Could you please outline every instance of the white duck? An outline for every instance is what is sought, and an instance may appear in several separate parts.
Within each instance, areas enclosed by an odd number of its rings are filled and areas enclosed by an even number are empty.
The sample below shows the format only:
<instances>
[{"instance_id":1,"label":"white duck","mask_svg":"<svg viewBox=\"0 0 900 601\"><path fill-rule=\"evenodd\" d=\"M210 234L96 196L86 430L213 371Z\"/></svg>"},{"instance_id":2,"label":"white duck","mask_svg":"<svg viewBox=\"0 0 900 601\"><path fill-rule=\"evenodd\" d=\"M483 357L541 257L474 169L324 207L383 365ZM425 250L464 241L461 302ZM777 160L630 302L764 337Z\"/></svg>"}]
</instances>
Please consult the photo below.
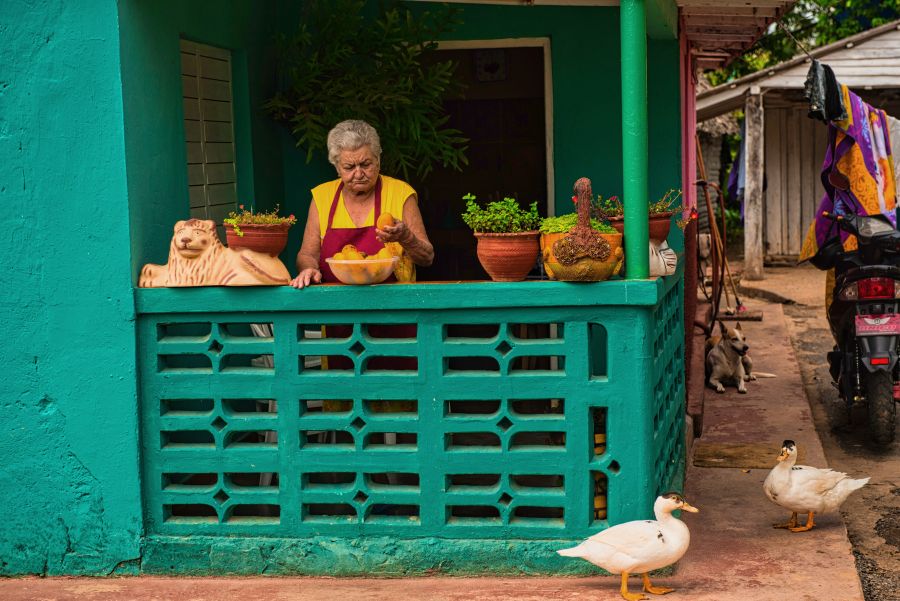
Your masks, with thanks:
<instances>
[{"instance_id":1,"label":"white duck","mask_svg":"<svg viewBox=\"0 0 900 601\"><path fill-rule=\"evenodd\" d=\"M679 560L687 550L690 540L690 533L686 525L672 515L673 511L680 509L691 512L699 512L679 494L671 492L658 497L654 504L655 520L636 520L613 526L589 538L575 547L556 551L561 555L571 557L580 557L614 574L621 573L621 596L629 601L636 601L648 598L640 593L628 593L628 577L630 573L640 573L643 578L643 591L659 595L673 592L670 588L651 586L647 572L667 566Z\"/></svg>"},{"instance_id":2,"label":"white duck","mask_svg":"<svg viewBox=\"0 0 900 601\"><path fill-rule=\"evenodd\" d=\"M764 481L763 487L766 494L771 501L791 511L791 517L787 523L774 525L775 528L786 528L794 532L808 531L814 527L814 514L835 510L844 502L851 493L865 485L870 478L856 479L850 478L845 473L795 464L797 459L797 447L793 440L784 440L778 462ZM805 526L797 526L797 513L808 513Z\"/></svg>"}]
</instances>

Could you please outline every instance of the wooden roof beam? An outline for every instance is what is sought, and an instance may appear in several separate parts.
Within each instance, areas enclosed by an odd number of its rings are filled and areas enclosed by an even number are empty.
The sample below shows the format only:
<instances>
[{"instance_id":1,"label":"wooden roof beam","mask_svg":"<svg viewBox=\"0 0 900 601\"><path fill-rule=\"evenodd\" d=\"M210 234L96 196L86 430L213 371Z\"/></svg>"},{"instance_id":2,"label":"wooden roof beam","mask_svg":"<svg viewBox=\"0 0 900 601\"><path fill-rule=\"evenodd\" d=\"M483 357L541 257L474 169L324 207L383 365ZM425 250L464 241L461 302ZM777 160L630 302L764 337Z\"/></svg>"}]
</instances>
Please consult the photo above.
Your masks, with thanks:
<instances>
[{"instance_id":1,"label":"wooden roof beam","mask_svg":"<svg viewBox=\"0 0 900 601\"><path fill-rule=\"evenodd\" d=\"M701 38L697 39L688 39L697 48L710 51L719 51L732 52L745 50L749 45L749 43L737 41L713 40L704 40Z\"/></svg>"},{"instance_id":2,"label":"wooden roof beam","mask_svg":"<svg viewBox=\"0 0 900 601\"><path fill-rule=\"evenodd\" d=\"M694 62L696 67L703 69L717 69L722 67L726 63L727 59L711 59L697 58Z\"/></svg>"},{"instance_id":3,"label":"wooden roof beam","mask_svg":"<svg viewBox=\"0 0 900 601\"><path fill-rule=\"evenodd\" d=\"M710 18L709 17L703 18L692 17L684 19L685 27L706 27L727 30L754 28L762 29L768 26L771 21L763 18L726 18L722 17Z\"/></svg>"},{"instance_id":4,"label":"wooden roof beam","mask_svg":"<svg viewBox=\"0 0 900 601\"><path fill-rule=\"evenodd\" d=\"M685 6L680 9L683 16L690 17L715 17L736 18L743 17L774 18L780 15L780 9L771 7L736 7L730 8L718 6Z\"/></svg>"},{"instance_id":5,"label":"wooden roof beam","mask_svg":"<svg viewBox=\"0 0 900 601\"><path fill-rule=\"evenodd\" d=\"M703 31L695 33L689 33L686 37L691 41L695 43L700 43L705 46L712 45L707 42L718 42L718 41L751 43L756 40L758 36L751 33L717 33Z\"/></svg>"},{"instance_id":6,"label":"wooden roof beam","mask_svg":"<svg viewBox=\"0 0 900 601\"><path fill-rule=\"evenodd\" d=\"M691 48L691 54L699 58L719 58L726 59L732 56L732 53L723 51L707 50L702 49L698 48Z\"/></svg>"},{"instance_id":7,"label":"wooden roof beam","mask_svg":"<svg viewBox=\"0 0 900 601\"><path fill-rule=\"evenodd\" d=\"M685 33L689 35L704 34L737 35L752 35L757 38L765 28L751 25L739 27L708 26L703 24L693 24L687 23L684 28Z\"/></svg>"},{"instance_id":8,"label":"wooden roof beam","mask_svg":"<svg viewBox=\"0 0 900 601\"><path fill-rule=\"evenodd\" d=\"M717 7L726 14L731 10L735 9L770 8L781 9L793 3L791 0L677 0L677 5L684 8L705 7Z\"/></svg>"}]
</instances>

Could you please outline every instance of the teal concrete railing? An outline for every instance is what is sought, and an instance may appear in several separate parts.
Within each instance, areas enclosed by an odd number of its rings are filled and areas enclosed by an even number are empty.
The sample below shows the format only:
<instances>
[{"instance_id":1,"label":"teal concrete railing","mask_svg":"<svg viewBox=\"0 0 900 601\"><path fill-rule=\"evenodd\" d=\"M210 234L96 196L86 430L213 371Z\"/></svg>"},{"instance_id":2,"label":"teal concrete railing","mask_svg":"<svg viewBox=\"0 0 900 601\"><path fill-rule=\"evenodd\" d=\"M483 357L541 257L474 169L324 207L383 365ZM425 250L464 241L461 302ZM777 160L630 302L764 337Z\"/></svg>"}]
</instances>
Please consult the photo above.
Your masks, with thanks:
<instances>
[{"instance_id":1,"label":"teal concrete railing","mask_svg":"<svg viewBox=\"0 0 900 601\"><path fill-rule=\"evenodd\" d=\"M557 557L554 550L615 523L650 516L653 499L660 491L681 486L683 475L683 335L681 274L667 278L579 285L554 282L429 284L364 287L321 286L305 289L137 289L145 524L147 536L142 567L147 572L361 574L585 571L591 566ZM415 338L385 338L378 324L416 324ZM385 371L377 357L398 357L404 370ZM324 325L347 325L340 337L320 338ZM267 324L254 333L248 324ZM333 369L320 369L323 356Z\"/></svg>"}]
</instances>

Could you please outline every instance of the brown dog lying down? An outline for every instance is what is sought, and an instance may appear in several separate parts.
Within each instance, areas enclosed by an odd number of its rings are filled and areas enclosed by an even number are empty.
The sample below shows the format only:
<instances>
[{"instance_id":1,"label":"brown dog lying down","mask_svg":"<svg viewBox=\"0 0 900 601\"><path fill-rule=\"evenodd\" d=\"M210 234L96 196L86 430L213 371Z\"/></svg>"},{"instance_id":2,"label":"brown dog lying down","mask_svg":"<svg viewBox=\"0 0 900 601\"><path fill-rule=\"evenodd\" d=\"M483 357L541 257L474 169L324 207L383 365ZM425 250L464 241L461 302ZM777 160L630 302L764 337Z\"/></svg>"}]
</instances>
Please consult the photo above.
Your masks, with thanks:
<instances>
[{"instance_id":1,"label":"brown dog lying down","mask_svg":"<svg viewBox=\"0 0 900 601\"><path fill-rule=\"evenodd\" d=\"M752 372L752 361L747 354L749 347L739 322L732 328L727 328L723 322L719 320L720 336L711 336L706 343L706 374L709 385L719 393L726 392L722 381L736 384L738 392L743 394L747 392L745 382L758 379Z\"/></svg>"}]
</instances>

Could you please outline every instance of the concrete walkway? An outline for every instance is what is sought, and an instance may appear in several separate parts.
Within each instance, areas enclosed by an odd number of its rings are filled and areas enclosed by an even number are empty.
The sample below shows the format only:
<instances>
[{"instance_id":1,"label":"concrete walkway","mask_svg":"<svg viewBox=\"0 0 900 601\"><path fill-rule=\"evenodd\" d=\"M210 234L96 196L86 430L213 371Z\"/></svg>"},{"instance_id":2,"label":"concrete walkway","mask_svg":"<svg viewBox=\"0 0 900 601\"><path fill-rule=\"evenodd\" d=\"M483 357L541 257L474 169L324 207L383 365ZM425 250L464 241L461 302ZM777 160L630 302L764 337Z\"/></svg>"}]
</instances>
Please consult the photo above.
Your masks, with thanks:
<instances>
[{"instance_id":1,"label":"concrete walkway","mask_svg":"<svg viewBox=\"0 0 900 601\"><path fill-rule=\"evenodd\" d=\"M824 301L825 281L826 274L806 262L797 266L785 267L765 267L765 279L756 281L740 278L737 285L739 294L742 300L746 297L752 297L778 303L797 304L816 306L822 306ZM737 277L743 268L740 262L735 262L733 269Z\"/></svg>"},{"instance_id":2,"label":"concrete walkway","mask_svg":"<svg viewBox=\"0 0 900 601\"><path fill-rule=\"evenodd\" d=\"M824 453L812 422L781 306L743 298L749 309L763 311L763 321L741 324L748 336L756 371L773 373L777 376L748 383L749 394L739 396L733 388L720 396L706 389L703 434L693 445L694 457L689 461L686 496L702 513L683 516L692 533L692 545L673 576L655 578L653 583L676 588L665 600L720 601L862 601L863 597L844 526L838 514L817 516L815 530L799 534L771 528L773 522L785 521L789 513L769 502L760 488L770 465L774 464L783 438L796 440L804 462L816 466L825 466ZM70 578L31 578L0 580L0 599L7 601L155 601L159 600L214 601L257 599L269 601L340 599L356 601L464 601L618 600L618 578L422 578L389 580L300 578L179 578L141 577L108 579ZM697 361L692 374L692 387L696 390L703 378L702 362ZM640 580L632 579L632 591L640 590ZM702 464L722 467L698 467L702 455ZM736 459L728 452L740 451Z\"/></svg>"},{"instance_id":3,"label":"concrete walkway","mask_svg":"<svg viewBox=\"0 0 900 601\"><path fill-rule=\"evenodd\" d=\"M761 486L785 438L796 441L803 463L822 467L826 465L822 446L815 429L788 334L782 305L742 298L750 311L763 311L762 322L742 322L756 370L777 376L747 383L748 393L740 396L733 387L721 395L705 388L702 438L695 441L685 489L688 499L702 509L699 515L685 517L692 530L692 545L676 576L666 581L687 599L711 599L852 601L864 599L845 527L838 513L816 517L817 528L803 534L773 529L770 524L786 521L790 513L767 500ZM715 463L718 449L724 468L695 466L701 455L707 457L706 465ZM743 450L744 459L728 460L726 450ZM703 377L695 370L691 377L694 384Z\"/></svg>"}]
</instances>

